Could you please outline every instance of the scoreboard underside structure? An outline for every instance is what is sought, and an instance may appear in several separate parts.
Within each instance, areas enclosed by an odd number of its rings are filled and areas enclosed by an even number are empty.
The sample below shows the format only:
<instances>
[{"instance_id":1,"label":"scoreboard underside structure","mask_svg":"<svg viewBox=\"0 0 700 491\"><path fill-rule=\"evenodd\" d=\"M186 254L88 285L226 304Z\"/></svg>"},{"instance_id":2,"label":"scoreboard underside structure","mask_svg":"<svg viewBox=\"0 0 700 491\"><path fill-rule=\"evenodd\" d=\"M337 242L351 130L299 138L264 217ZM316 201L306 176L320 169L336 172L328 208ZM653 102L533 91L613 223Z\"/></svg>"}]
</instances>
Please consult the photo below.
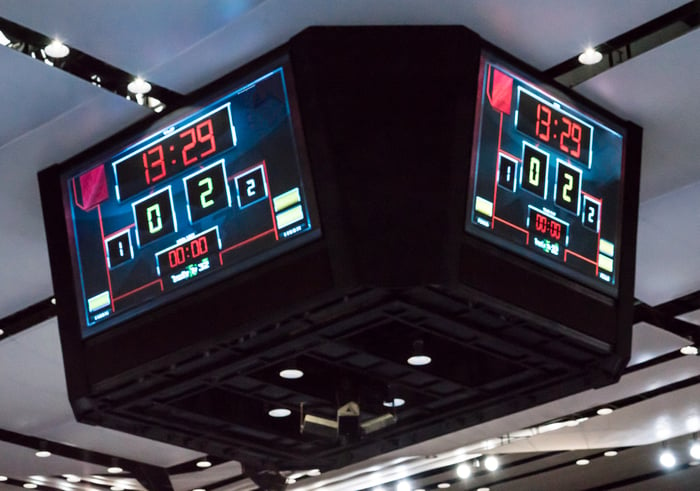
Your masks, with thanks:
<instances>
[{"instance_id":1,"label":"scoreboard underside structure","mask_svg":"<svg viewBox=\"0 0 700 491\"><path fill-rule=\"evenodd\" d=\"M617 380L630 354L641 129L548 80L461 26L423 27L318 27L305 30L279 49L190 96L189 107L143 122L39 175L70 400L77 419L185 447L261 469L336 468ZM293 366L304 371L301 379L280 378L280 371ZM429 355L433 362L420 366L406 363L415 354Z\"/></svg>"}]
</instances>

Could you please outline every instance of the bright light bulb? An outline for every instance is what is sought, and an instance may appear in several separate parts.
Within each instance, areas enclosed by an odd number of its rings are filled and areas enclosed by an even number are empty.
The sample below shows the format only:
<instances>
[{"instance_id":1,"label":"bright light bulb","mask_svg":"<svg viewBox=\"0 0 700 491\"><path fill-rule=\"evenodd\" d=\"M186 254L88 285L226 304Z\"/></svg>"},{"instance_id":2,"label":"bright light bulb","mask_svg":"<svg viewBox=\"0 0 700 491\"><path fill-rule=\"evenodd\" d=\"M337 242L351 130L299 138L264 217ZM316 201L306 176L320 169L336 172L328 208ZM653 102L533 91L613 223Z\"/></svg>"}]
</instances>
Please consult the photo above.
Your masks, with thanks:
<instances>
[{"instance_id":1,"label":"bright light bulb","mask_svg":"<svg viewBox=\"0 0 700 491\"><path fill-rule=\"evenodd\" d=\"M613 457L618 455L618 452L614 450L609 450L603 453L605 454L602 454L606 457Z\"/></svg>"},{"instance_id":2,"label":"bright light bulb","mask_svg":"<svg viewBox=\"0 0 700 491\"><path fill-rule=\"evenodd\" d=\"M698 355L698 349L696 346L692 345L688 345L681 348L680 351L683 355L689 356L693 356Z\"/></svg>"},{"instance_id":3,"label":"bright light bulb","mask_svg":"<svg viewBox=\"0 0 700 491\"><path fill-rule=\"evenodd\" d=\"M664 450L659 457L659 461L662 466L666 468L673 468L676 464L676 458L672 452L668 450Z\"/></svg>"},{"instance_id":4,"label":"bright light bulb","mask_svg":"<svg viewBox=\"0 0 700 491\"><path fill-rule=\"evenodd\" d=\"M81 479L80 477L76 475L67 474L63 476L66 480L67 481L71 483L76 483L81 481Z\"/></svg>"},{"instance_id":5,"label":"bright light bulb","mask_svg":"<svg viewBox=\"0 0 700 491\"><path fill-rule=\"evenodd\" d=\"M123 468L122 468L118 466L112 466L107 469L107 472L111 474L117 474L123 472Z\"/></svg>"},{"instance_id":6,"label":"bright light bulb","mask_svg":"<svg viewBox=\"0 0 700 491\"><path fill-rule=\"evenodd\" d=\"M269 416L276 418L281 418L289 416L291 414L291 410L290 410L286 408L274 408L276 409L272 409L268 412Z\"/></svg>"},{"instance_id":7,"label":"bright light bulb","mask_svg":"<svg viewBox=\"0 0 700 491\"><path fill-rule=\"evenodd\" d=\"M598 409L596 413L599 415L604 416L602 415L607 415L611 414L614 410L611 408L607 407L603 407L603 408Z\"/></svg>"},{"instance_id":8,"label":"bright light bulb","mask_svg":"<svg viewBox=\"0 0 700 491\"><path fill-rule=\"evenodd\" d=\"M145 94L151 91L152 85L140 77L138 77L128 84L127 89L131 92L135 94Z\"/></svg>"},{"instance_id":9,"label":"bright light bulb","mask_svg":"<svg viewBox=\"0 0 700 491\"><path fill-rule=\"evenodd\" d=\"M409 482L405 481L400 481L396 486L396 491L411 491L411 486Z\"/></svg>"},{"instance_id":10,"label":"bright light bulb","mask_svg":"<svg viewBox=\"0 0 700 491\"><path fill-rule=\"evenodd\" d=\"M197 467L202 468L208 468L212 466L212 464L210 461L206 460L201 460L196 463L196 465Z\"/></svg>"},{"instance_id":11,"label":"bright light bulb","mask_svg":"<svg viewBox=\"0 0 700 491\"><path fill-rule=\"evenodd\" d=\"M413 355L407 359L407 363L410 365L415 366L422 366L430 364L432 360L430 356L424 355Z\"/></svg>"},{"instance_id":12,"label":"bright light bulb","mask_svg":"<svg viewBox=\"0 0 700 491\"><path fill-rule=\"evenodd\" d=\"M401 398L392 398L394 399L390 400L383 401L383 406L391 408L392 407L400 407L404 405L405 404L405 400Z\"/></svg>"},{"instance_id":13,"label":"bright light bulb","mask_svg":"<svg viewBox=\"0 0 700 491\"><path fill-rule=\"evenodd\" d=\"M29 489L36 489L38 486L36 484L32 483L24 483L23 486L24 488Z\"/></svg>"},{"instance_id":14,"label":"bright light bulb","mask_svg":"<svg viewBox=\"0 0 700 491\"><path fill-rule=\"evenodd\" d=\"M601 61L603 57L601 53L592 48L588 48L578 56L578 60L581 64L588 65L592 65L597 63Z\"/></svg>"},{"instance_id":15,"label":"bright light bulb","mask_svg":"<svg viewBox=\"0 0 700 491\"><path fill-rule=\"evenodd\" d=\"M61 42L57 40L53 40L50 44L46 46L44 50L47 54L53 58L61 58L65 57L70 53L70 49L65 45Z\"/></svg>"},{"instance_id":16,"label":"bright light bulb","mask_svg":"<svg viewBox=\"0 0 700 491\"><path fill-rule=\"evenodd\" d=\"M467 463L463 463L458 465L456 470L457 476L461 479L466 479L470 477L472 472L471 466Z\"/></svg>"},{"instance_id":17,"label":"bright light bulb","mask_svg":"<svg viewBox=\"0 0 700 491\"><path fill-rule=\"evenodd\" d=\"M494 471L498 469L499 467L499 463L498 458L492 455L485 458L484 463L485 468L489 471Z\"/></svg>"},{"instance_id":18,"label":"bright light bulb","mask_svg":"<svg viewBox=\"0 0 700 491\"><path fill-rule=\"evenodd\" d=\"M696 441L691 445L689 452L690 456L695 460L700 460L700 442Z\"/></svg>"},{"instance_id":19,"label":"bright light bulb","mask_svg":"<svg viewBox=\"0 0 700 491\"><path fill-rule=\"evenodd\" d=\"M440 483L436 486L440 489L445 489L450 488L451 485L448 483Z\"/></svg>"},{"instance_id":20,"label":"bright light bulb","mask_svg":"<svg viewBox=\"0 0 700 491\"><path fill-rule=\"evenodd\" d=\"M51 452L46 450L40 450L35 453L36 457L42 458L46 458L51 456Z\"/></svg>"},{"instance_id":21,"label":"bright light bulb","mask_svg":"<svg viewBox=\"0 0 700 491\"><path fill-rule=\"evenodd\" d=\"M279 376L282 378L289 379L298 379L302 377L303 377L304 373L302 370L295 368L287 368L289 369L284 369L279 372Z\"/></svg>"},{"instance_id":22,"label":"bright light bulb","mask_svg":"<svg viewBox=\"0 0 700 491\"><path fill-rule=\"evenodd\" d=\"M579 459L576 461L576 465L583 466L588 465L590 462L590 460L586 459Z\"/></svg>"}]
</instances>

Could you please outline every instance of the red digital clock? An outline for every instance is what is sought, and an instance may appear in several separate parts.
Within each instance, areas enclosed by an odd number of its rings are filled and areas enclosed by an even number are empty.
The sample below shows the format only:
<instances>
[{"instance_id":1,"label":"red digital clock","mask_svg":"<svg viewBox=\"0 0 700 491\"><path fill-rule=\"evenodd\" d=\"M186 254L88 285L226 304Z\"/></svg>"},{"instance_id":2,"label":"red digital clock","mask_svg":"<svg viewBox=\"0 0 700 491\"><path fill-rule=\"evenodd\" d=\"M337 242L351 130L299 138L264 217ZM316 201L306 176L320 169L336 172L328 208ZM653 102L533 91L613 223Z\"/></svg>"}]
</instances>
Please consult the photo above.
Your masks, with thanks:
<instances>
[{"instance_id":1,"label":"red digital clock","mask_svg":"<svg viewBox=\"0 0 700 491\"><path fill-rule=\"evenodd\" d=\"M220 249L218 233L218 227L214 227L196 235L193 234L179 241L174 245L156 253L157 272L164 281L164 288L172 287L184 281L212 271L221 266L221 261L218 254Z\"/></svg>"},{"instance_id":2,"label":"red digital clock","mask_svg":"<svg viewBox=\"0 0 700 491\"><path fill-rule=\"evenodd\" d=\"M528 136L533 137L590 167L591 145L593 128L579 119L563 111L561 107L536 96L520 86L518 92L518 104L516 128Z\"/></svg>"},{"instance_id":3,"label":"red digital clock","mask_svg":"<svg viewBox=\"0 0 700 491\"><path fill-rule=\"evenodd\" d=\"M171 128L166 129L144 147L142 141L136 150L128 153L112 162L117 186L117 199L123 201L148 189L153 185L182 171L191 165L236 146L236 135L230 112L230 103L226 103L176 131Z\"/></svg>"}]
</instances>

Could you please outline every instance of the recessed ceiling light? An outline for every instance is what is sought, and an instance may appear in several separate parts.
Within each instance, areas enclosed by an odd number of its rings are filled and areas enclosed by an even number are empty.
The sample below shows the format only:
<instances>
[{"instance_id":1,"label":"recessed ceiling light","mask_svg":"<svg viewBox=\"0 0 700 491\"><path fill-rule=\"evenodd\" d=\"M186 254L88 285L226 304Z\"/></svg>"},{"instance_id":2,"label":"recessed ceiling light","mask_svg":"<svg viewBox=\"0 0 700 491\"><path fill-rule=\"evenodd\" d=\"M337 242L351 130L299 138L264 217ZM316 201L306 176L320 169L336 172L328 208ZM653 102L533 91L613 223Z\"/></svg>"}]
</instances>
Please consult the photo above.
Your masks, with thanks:
<instances>
[{"instance_id":1,"label":"recessed ceiling light","mask_svg":"<svg viewBox=\"0 0 700 491\"><path fill-rule=\"evenodd\" d=\"M590 460L586 459L579 459L576 461L576 465L583 466L590 464Z\"/></svg>"},{"instance_id":2,"label":"recessed ceiling light","mask_svg":"<svg viewBox=\"0 0 700 491\"><path fill-rule=\"evenodd\" d=\"M424 344L423 340L418 339L413 342L412 349L412 354L407 360L407 364L414 366L423 366L431 363L432 359L424 351Z\"/></svg>"},{"instance_id":3,"label":"recessed ceiling light","mask_svg":"<svg viewBox=\"0 0 700 491\"><path fill-rule=\"evenodd\" d=\"M276 409L272 409L268 412L269 416L276 418L281 418L289 416L291 414L291 410L290 410L286 408L274 408Z\"/></svg>"},{"instance_id":4,"label":"recessed ceiling light","mask_svg":"<svg viewBox=\"0 0 700 491\"><path fill-rule=\"evenodd\" d=\"M152 87L150 83L139 77L138 77L128 84L127 88L131 93L138 94L145 94L151 91Z\"/></svg>"},{"instance_id":5,"label":"recessed ceiling light","mask_svg":"<svg viewBox=\"0 0 700 491\"><path fill-rule=\"evenodd\" d=\"M481 487L476 490L478 491L490 491L490 488L486 487Z\"/></svg>"},{"instance_id":6,"label":"recessed ceiling light","mask_svg":"<svg viewBox=\"0 0 700 491\"><path fill-rule=\"evenodd\" d=\"M0 475L0 482L3 482L8 480L8 477L3 475Z\"/></svg>"},{"instance_id":7,"label":"recessed ceiling light","mask_svg":"<svg viewBox=\"0 0 700 491\"><path fill-rule=\"evenodd\" d=\"M206 489L202 488L196 488L191 491L206 491Z\"/></svg>"},{"instance_id":8,"label":"recessed ceiling light","mask_svg":"<svg viewBox=\"0 0 700 491\"><path fill-rule=\"evenodd\" d=\"M396 491L411 491L411 486L409 482L407 481L400 481L396 486Z\"/></svg>"},{"instance_id":9,"label":"recessed ceiling light","mask_svg":"<svg viewBox=\"0 0 700 491\"><path fill-rule=\"evenodd\" d=\"M76 483L81 481L81 479L79 476L70 474L66 474L62 476L66 479L66 481L73 483Z\"/></svg>"},{"instance_id":10,"label":"recessed ceiling light","mask_svg":"<svg viewBox=\"0 0 700 491\"><path fill-rule=\"evenodd\" d=\"M699 441L695 441L691 446L689 450L689 453L691 457L695 460L700 460L700 443Z\"/></svg>"},{"instance_id":11,"label":"recessed ceiling light","mask_svg":"<svg viewBox=\"0 0 700 491\"><path fill-rule=\"evenodd\" d=\"M607 415L611 414L614 410L612 408L608 407L604 407L599 409L595 412L599 415Z\"/></svg>"},{"instance_id":12,"label":"recessed ceiling light","mask_svg":"<svg viewBox=\"0 0 700 491\"><path fill-rule=\"evenodd\" d=\"M124 487L116 485L112 486L110 488L111 491L124 491L125 489Z\"/></svg>"},{"instance_id":13,"label":"recessed ceiling light","mask_svg":"<svg viewBox=\"0 0 700 491\"><path fill-rule=\"evenodd\" d=\"M36 484L32 483L24 483L23 486L24 488L29 489L36 489L38 486Z\"/></svg>"},{"instance_id":14,"label":"recessed ceiling light","mask_svg":"<svg viewBox=\"0 0 700 491\"><path fill-rule=\"evenodd\" d=\"M603 455L606 457L613 457L618 455L618 452L614 450L607 450L609 451L605 451Z\"/></svg>"},{"instance_id":15,"label":"recessed ceiling light","mask_svg":"<svg viewBox=\"0 0 700 491\"><path fill-rule=\"evenodd\" d=\"M436 486L440 489L446 489L450 487L451 485L448 483L440 483Z\"/></svg>"},{"instance_id":16,"label":"recessed ceiling light","mask_svg":"<svg viewBox=\"0 0 700 491\"><path fill-rule=\"evenodd\" d=\"M64 58L70 53L70 49L64 44L57 40L53 40L50 44L45 47L45 53L54 58Z\"/></svg>"},{"instance_id":17,"label":"recessed ceiling light","mask_svg":"<svg viewBox=\"0 0 700 491\"><path fill-rule=\"evenodd\" d=\"M202 468L208 468L212 466L212 464L210 461L206 460L201 460L196 463L196 465L197 467Z\"/></svg>"},{"instance_id":18,"label":"recessed ceiling light","mask_svg":"<svg viewBox=\"0 0 700 491\"><path fill-rule=\"evenodd\" d=\"M279 376L282 378L289 379L298 379L302 377L303 377L304 373L303 371L297 368L288 368L284 369L279 372Z\"/></svg>"},{"instance_id":19,"label":"recessed ceiling light","mask_svg":"<svg viewBox=\"0 0 700 491\"><path fill-rule=\"evenodd\" d=\"M578 60L581 64L588 65L592 65L597 63L601 61L603 56L601 53L593 48L588 48L578 56Z\"/></svg>"},{"instance_id":20,"label":"recessed ceiling light","mask_svg":"<svg viewBox=\"0 0 700 491\"><path fill-rule=\"evenodd\" d=\"M462 463L457 466L456 470L457 476L461 479L467 479L471 476L472 470L470 465L466 463Z\"/></svg>"},{"instance_id":21,"label":"recessed ceiling light","mask_svg":"<svg viewBox=\"0 0 700 491\"><path fill-rule=\"evenodd\" d=\"M484 464L485 468L489 471L494 471L498 469L500 465L498 458L492 455L490 455L484 459Z\"/></svg>"},{"instance_id":22,"label":"recessed ceiling light","mask_svg":"<svg viewBox=\"0 0 700 491\"><path fill-rule=\"evenodd\" d=\"M312 469L307 472L307 475L312 477L319 476L321 473L320 469Z\"/></svg>"},{"instance_id":23,"label":"recessed ceiling light","mask_svg":"<svg viewBox=\"0 0 700 491\"><path fill-rule=\"evenodd\" d=\"M47 450L40 450L36 452L35 451L35 456L41 458L46 458L51 456L51 452Z\"/></svg>"},{"instance_id":24,"label":"recessed ceiling light","mask_svg":"<svg viewBox=\"0 0 700 491\"><path fill-rule=\"evenodd\" d=\"M689 356L693 356L698 355L698 348L694 345L688 345L681 348L680 351L683 355Z\"/></svg>"},{"instance_id":25,"label":"recessed ceiling light","mask_svg":"<svg viewBox=\"0 0 700 491\"><path fill-rule=\"evenodd\" d=\"M400 407L404 405L405 404L405 400L397 397L392 400L383 401L383 406L386 407L392 408L393 407Z\"/></svg>"},{"instance_id":26,"label":"recessed ceiling light","mask_svg":"<svg viewBox=\"0 0 700 491\"><path fill-rule=\"evenodd\" d=\"M659 461L662 466L666 468L671 468L675 466L677 461L675 456L670 450L666 449L661 453L659 457Z\"/></svg>"},{"instance_id":27,"label":"recessed ceiling light","mask_svg":"<svg viewBox=\"0 0 700 491\"><path fill-rule=\"evenodd\" d=\"M414 366L422 366L430 364L432 360L430 356L426 355L413 355L407 359L407 364Z\"/></svg>"},{"instance_id":28,"label":"recessed ceiling light","mask_svg":"<svg viewBox=\"0 0 700 491\"><path fill-rule=\"evenodd\" d=\"M117 474L123 472L123 468L122 468L118 466L112 466L107 469L107 472L111 474Z\"/></svg>"},{"instance_id":29,"label":"recessed ceiling light","mask_svg":"<svg viewBox=\"0 0 700 491\"><path fill-rule=\"evenodd\" d=\"M0 336L4 335L4 330L2 329L0 329Z\"/></svg>"}]
</instances>

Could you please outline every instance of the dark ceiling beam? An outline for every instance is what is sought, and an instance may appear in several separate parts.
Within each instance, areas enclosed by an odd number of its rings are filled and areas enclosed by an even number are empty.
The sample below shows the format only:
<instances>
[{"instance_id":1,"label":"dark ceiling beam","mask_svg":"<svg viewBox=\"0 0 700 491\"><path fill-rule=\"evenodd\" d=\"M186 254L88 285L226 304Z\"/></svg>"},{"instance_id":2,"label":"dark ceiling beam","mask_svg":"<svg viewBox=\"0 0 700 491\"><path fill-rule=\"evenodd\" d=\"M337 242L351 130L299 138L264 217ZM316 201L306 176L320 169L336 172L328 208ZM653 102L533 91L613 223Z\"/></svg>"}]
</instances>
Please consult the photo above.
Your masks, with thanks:
<instances>
[{"instance_id":1,"label":"dark ceiling beam","mask_svg":"<svg viewBox=\"0 0 700 491\"><path fill-rule=\"evenodd\" d=\"M95 86L123 97L128 100L143 106L156 112L161 112L165 107L174 108L182 104L182 95L167 88L150 82L151 88L147 95L140 96L130 92L127 87L137 76L70 46L70 52L65 58L54 58L46 54L45 47L53 41L50 37L4 18L0 16L0 31L10 42L7 47L52 67L61 70L79 78Z\"/></svg>"},{"instance_id":2,"label":"dark ceiling beam","mask_svg":"<svg viewBox=\"0 0 700 491\"><path fill-rule=\"evenodd\" d=\"M0 337L0 341L56 316L56 308L53 297L49 297L1 319L0 320L0 329L3 333Z\"/></svg>"},{"instance_id":3,"label":"dark ceiling beam","mask_svg":"<svg viewBox=\"0 0 700 491\"><path fill-rule=\"evenodd\" d=\"M634 322L645 322L687 339L692 343L700 341L700 325L695 324L679 319L674 316L668 315L662 309L651 307L644 303L640 303L635 306L634 313ZM666 311L675 311L676 307L669 307Z\"/></svg>"},{"instance_id":4,"label":"dark ceiling beam","mask_svg":"<svg viewBox=\"0 0 700 491\"><path fill-rule=\"evenodd\" d=\"M567 87L573 87L619 64L661 45L669 42L697 28L700 23L700 0L694 0L648 22L598 45L593 47L603 55L602 61L594 65L582 65L578 60L578 55L548 69L545 73Z\"/></svg>"}]
</instances>

